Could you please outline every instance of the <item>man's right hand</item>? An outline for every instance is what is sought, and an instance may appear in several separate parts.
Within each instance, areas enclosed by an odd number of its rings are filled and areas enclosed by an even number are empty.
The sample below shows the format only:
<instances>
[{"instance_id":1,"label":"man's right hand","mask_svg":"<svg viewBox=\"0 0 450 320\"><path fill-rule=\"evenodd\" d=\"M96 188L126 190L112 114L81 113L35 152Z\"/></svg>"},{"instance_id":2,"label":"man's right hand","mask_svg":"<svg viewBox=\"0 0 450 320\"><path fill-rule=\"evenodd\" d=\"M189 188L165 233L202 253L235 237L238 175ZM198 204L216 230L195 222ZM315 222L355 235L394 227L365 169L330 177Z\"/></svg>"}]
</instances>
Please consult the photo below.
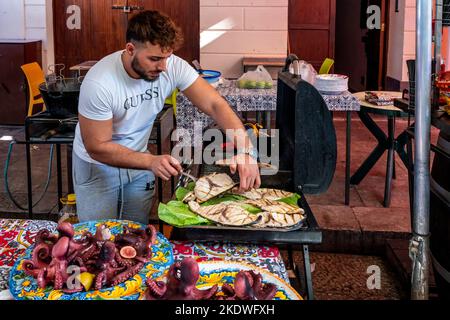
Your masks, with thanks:
<instances>
[{"instance_id":1,"label":"man's right hand","mask_svg":"<svg viewBox=\"0 0 450 320\"><path fill-rule=\"evenodd\" d=\"M182 167L179 161L173 157L169 155L157 155L159 156L152 155L150 166L150 170L158 177L166 181L168 181L172 176L176 176L182 171Z\"/></svg>"}]
</instances>

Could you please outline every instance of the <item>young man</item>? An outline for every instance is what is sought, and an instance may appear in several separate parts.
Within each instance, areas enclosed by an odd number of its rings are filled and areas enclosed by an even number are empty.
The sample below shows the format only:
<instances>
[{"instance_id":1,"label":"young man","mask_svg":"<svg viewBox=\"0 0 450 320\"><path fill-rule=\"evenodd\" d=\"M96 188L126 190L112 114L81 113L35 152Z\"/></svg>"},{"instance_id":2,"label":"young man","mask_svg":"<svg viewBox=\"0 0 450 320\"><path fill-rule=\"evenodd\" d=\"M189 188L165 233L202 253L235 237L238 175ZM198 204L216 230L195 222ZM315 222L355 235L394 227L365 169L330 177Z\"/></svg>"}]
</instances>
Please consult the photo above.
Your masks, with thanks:
<instances>
[{"instance_id":1,"label":"young man","mask_svg":"<svg viewBox=\"0 0 450 320\"><path fill-rule=\"evenodd\" d=\"M129 22L125 50L114 53L102 59L88 72L82 84L79 101L79 124L76 129L73 157L73 173L74 187L77 198L77 209L80 221L117 218L148 223L155 175L167 181L172 176L178 175L182 169L178 160L168 155L153 155L146 150L154 120L163 107L165 99L178 87L199 109L210 116L224 129L237 129L231 137L237 146L242 146L234 160L236 164L231 167L232 172L239 171L241 191L260 186L260 178L254 150L241 122L224 99L204 80L197 73L187 62L172 53L181 46L182 36L180 31L170 18L156 11L145 11L133 17Z\"/></svg>"}]
</instances>

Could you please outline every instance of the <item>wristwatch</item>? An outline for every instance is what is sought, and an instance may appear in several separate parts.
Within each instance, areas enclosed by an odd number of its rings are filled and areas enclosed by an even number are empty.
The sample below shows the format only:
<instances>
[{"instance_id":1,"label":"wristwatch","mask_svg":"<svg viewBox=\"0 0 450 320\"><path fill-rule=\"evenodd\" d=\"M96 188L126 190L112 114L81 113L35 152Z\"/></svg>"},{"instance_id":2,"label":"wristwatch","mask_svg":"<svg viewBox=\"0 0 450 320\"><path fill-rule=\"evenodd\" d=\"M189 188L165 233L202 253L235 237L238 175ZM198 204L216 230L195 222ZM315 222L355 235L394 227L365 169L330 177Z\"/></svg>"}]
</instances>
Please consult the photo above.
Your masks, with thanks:
<instances>
[{"instance_id":1,"label":"wristwatch","mask_svg":"<svg viewBox=\"0 0 450 320\"><path fill-rule=\"evenodd\" d=\"M258 152L256 148L250 147L252 148L242 148L237 150L237 155L242 154L247 154L253 158L253 159L257 161L258 157Z\"/></svg>"}]
</instances>

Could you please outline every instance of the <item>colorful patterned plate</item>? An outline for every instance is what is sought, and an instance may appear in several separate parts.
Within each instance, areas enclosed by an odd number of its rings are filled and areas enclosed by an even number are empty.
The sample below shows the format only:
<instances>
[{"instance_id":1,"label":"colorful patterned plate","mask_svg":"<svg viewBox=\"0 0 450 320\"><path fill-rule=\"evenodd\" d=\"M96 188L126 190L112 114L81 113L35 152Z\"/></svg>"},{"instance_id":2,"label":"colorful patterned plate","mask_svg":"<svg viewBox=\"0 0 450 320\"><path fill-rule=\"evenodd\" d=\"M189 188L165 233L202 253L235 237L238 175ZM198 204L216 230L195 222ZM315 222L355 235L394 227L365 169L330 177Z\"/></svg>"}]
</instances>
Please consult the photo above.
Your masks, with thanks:
<instances>
[{"instance_id":1,"label":"colorful patterned plate","mask_svg":"<svg viewBox=\"0 0 450 320\"><path fill-rule=\"evenodd\" d=\"M145 280L148 277L155 278L161 276L170 266L173 262L173 257L172 246L166 238L158 232L156 242L152 247L152 257L151 261L147 263L139 273L132 278L114 287L106 288L96 291L82 292L71 294L67 294L59 290L54 290L50 286L44 289L39 288L36 281L33 277L26 275L22 268L22 262L26 259L31 259L33 246L29 247L21 258L17 260L10 273L9 284L10 290L15 299L22 300L89 300L116 299L135 300L139 299L146 289ZM97 226L104 224L110 229L112 235L116 235L122 233L124 225L134 228L146 228L142 224L129 221L111 220L99 220L74 225L76 234L82 234L85 230L95 234Z\"/></svg>"},{"instance_id":2,"label":"colorful patterned plate","mask_svg":"<svg viewBox=\"0 0 450 320\"><path fill-rule=\"evenodd\" d=\"M200 289L205 289L217 284L220 288L223 283L233 284L235 277L240 270L252 270L262 275L263 279L263 283L271 283L277 286L278 290L273 300L303 300L303 298L286 282L275 275L264 269L262 269L253 265L240 262L230 261L207 261L203 262L199 262L200 276L198 281L196 287Z\"/></svg>"}]
</instances>

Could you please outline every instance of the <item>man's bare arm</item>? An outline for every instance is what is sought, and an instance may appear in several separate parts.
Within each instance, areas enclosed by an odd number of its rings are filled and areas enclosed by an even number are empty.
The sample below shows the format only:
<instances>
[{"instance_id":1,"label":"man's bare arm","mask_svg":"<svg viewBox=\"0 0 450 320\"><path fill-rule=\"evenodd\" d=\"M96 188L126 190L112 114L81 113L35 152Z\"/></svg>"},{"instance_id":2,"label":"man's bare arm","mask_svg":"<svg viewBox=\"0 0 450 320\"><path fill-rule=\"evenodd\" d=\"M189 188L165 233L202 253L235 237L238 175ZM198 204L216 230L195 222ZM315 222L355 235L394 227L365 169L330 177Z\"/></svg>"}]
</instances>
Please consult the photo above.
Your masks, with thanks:
<instances>
[{"instance_id":1,"label":"man's bare arm","mask_svg":"<svg viewBox=\"0 0 450 320\"><path fill-rule=\"evenodd\" d=\"M208 83L203 79L200 76L192 85L183 92L192 103L205 113L214 119L219 126L226 131L228 138L239 148L246 148L253 147L249 138L241 121L234 112L224 98L220 96L216 90ZM253 187L258 188L261 183L258 166L256 160L245 154L235 156L236 164L229 167L233 173L238 169L240 178L240 190L243 191Z\"/></svg>"},{"instance_id":2,"label":"man's bare arm","mask_svg":"<svg viewBox=\"0 0 450 320\"><path fill-rule=\"evenodd\" d=\"M156 175L167 181L173 175L177 175L181 169L179 162L175 159L168 155L160 156L156 156L149 153L137 152L112 141L112 120L99 121L86 118L79 114L79 121L81 134L84 145L91 158L99 162L115 167L145 170L151 170Z\"/></svg>"},{"instance_id":3,"label":"man's bare arm","mask_svg":"<svg viewBox=\"0 0 450 320\"><path fill-rule=\"evenodd\" d=\"M234 129L235 131L233 135L229 137L235 144L241 148L246 148L251 147L251 142L240 119L236 115L224 98L220 96L216 90L208 83L203 79L200 76L190 87L183 92L195 106L215 120L216 123L223 129Z\"/></svg>"}]
</instances>

